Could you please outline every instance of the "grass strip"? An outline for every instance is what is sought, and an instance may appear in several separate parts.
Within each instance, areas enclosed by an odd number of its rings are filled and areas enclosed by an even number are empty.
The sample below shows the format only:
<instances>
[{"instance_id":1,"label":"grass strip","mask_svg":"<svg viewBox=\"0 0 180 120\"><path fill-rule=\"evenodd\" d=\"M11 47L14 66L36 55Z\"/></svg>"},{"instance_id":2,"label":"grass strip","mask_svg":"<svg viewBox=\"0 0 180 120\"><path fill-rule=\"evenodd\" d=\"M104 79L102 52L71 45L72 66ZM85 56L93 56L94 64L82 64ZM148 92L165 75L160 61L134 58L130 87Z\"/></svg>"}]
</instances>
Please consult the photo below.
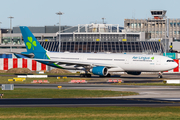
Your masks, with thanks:
<instances>
[{"instance_id":1,"label":"grass strip","mask_svg":"<svg viewBox=\"0 0 180 120\"><path fill-rule=\"evenodd\" d=\"M180 107L71 107L67 108L59 107L61 108L55 107L34 107L32 108L28 107L24 107L22 108L0 108L0 118L3 119L9 119L22 120L27 119L25 120L32 119L38 120L43 119L51 119L56 120L60 119L65 120L63 119L70 120L100 120L128 120L171 120L176 120L180 119Z\"/></svg>"},{"instance_id":2,"label":"grass strip","mask_svg":"<svg viewBox=\"0 0 180 120\"><path fill-rule=\"evenodd\" d=\"M138 93L132 92L128 92L122 91L124 92L119 91L115 91L101 90L81 90L63 89L37 89L19 88L15 88L15 89L10 91L6 91L0 90L0 93L4 93L3 99L4 98L84 98L88 97L92 98L97 97L106 97L123 96L134 95L138 95Z\"/></svg>"}]
</instances>

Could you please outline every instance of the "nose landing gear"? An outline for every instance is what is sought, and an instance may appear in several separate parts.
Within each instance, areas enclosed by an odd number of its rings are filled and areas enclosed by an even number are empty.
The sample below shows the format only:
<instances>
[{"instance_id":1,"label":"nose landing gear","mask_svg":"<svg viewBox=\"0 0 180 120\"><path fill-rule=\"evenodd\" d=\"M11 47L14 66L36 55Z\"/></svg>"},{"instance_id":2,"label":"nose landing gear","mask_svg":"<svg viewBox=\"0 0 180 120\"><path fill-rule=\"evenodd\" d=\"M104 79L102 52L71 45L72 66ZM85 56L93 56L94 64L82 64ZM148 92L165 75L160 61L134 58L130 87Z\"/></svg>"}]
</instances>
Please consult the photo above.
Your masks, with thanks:
<instances>
[{"instance_id":1,"label":"nose landing gear","mask_svg":"<svg viewBox=\"0 0 180 120\"><path fill-rule=\"evenodd\" d=\"M159 78L163 78L162 73L163 72L159 72L158 77Z\"/></svg>"}]
</instances>

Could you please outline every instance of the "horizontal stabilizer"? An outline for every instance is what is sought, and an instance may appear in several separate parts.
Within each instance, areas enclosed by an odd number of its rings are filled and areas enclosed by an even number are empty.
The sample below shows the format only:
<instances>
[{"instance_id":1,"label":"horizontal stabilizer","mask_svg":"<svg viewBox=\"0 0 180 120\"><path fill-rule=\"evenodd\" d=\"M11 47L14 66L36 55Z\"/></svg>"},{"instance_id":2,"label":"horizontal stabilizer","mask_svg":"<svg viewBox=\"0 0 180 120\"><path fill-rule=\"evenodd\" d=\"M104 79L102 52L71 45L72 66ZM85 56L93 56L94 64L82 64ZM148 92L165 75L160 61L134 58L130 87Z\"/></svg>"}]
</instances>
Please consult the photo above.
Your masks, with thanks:
<instances>
[{"instance_id":1,"label":"horizontal stabilizer","mask_svg":"<svg viewBox=\"0 0 180 120\"><path fill-rule=\"evenodd\" d=\"M32 54L29 52L21 52L21 54L26 55Z\"/></svg>"}]
</instances>

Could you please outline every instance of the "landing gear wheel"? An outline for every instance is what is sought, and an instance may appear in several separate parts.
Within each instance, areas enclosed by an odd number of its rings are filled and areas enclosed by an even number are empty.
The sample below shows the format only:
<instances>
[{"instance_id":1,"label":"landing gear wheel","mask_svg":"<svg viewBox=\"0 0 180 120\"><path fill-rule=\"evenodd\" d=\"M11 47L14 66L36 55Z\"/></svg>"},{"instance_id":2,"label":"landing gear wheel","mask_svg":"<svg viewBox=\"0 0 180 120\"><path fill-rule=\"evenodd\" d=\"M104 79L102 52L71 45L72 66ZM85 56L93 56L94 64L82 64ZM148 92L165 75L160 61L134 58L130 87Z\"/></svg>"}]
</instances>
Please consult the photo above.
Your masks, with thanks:
<instances>
[{"instance_id":1,"label":"landing gear wheel","mask_svg":"<svg viewBox=\"0 0 180 120\"><path fill-rule=\"evenodd\" d=\"M80 74L80 77L85 77L85 74Z\"/></svg>"},{"instance_id":2,"label":"landing gear wheel","mask_svg":"<svg viewBox=\"0 0 180 120\"><path fill-rule=\"evenodd\" d=\"M158 78L163 78L162 75L158 75Z\"/></svg>"},{"instance_id":3,"label":"landing gear wheel","mask_svg":"<svg viewBox=\"0 0 180 120\"><path fill-rule=\"evenodd\" d=\"M85 74L85 77L91 77L91 74Z\"/></svg>"},{"instance_id":4,"label":"landing gear wheel","mask_svg":"<svg viewBox=\"0 0 180 120\"><path fill-rule=\"evenodd\" d=\"M91 77L91 74L80 74L80 77Z\"/></svg>"}]
</instances>

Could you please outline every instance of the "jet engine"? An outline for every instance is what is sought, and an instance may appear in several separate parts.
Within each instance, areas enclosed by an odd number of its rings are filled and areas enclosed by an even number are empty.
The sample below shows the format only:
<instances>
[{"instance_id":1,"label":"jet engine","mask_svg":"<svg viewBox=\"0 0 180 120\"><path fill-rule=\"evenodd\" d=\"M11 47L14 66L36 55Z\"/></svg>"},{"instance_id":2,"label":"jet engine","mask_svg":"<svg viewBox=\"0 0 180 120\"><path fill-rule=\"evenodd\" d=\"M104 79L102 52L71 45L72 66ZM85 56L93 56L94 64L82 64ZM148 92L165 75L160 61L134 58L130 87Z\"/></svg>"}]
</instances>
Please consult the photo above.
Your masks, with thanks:
<instances>
[{"instance_id":1,"label":"jet engine","mask_svg":"<svg viewBox=\"0 0 180 120\"><path fill-rule=\"evenodd\" d=\"M96 66L98 67L93 67L91 70L91 71L94 75L107 76L108 72L108 68L107 68L103 66Z\"/></svg>"},{"instance_id":2,"label":"jet engine","mask_svg":"<svg viewBox=\"0 0 180 120\"><path fill-rule=\"evenodd\" d=\"M133 72L135 71L131 72L132 71L128 72L127 73L127 74L136 75L140 75L142 73L140 72Z\"/></svg>"}]
</instances>

